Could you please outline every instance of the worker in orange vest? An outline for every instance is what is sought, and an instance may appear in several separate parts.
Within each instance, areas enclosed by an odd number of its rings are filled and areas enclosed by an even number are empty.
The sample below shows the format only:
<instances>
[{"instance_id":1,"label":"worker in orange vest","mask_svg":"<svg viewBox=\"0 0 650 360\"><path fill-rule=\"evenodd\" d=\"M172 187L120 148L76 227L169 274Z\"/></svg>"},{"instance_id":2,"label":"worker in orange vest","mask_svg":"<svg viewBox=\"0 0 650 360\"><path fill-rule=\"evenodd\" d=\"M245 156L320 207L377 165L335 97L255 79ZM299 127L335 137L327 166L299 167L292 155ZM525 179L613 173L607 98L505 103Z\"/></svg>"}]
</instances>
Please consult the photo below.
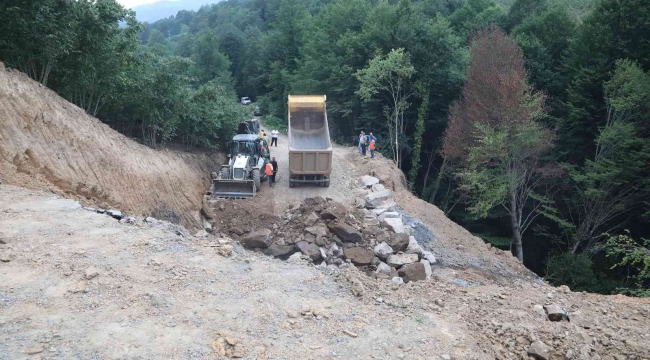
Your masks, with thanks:
<instances>
[{"instance_id":1,"label":"worker in orange vest","mask_svg":"<svg viewBox=\"0 0 650 360\"><path fill-rule=\"evenodd\" d=\"M275 181L274 176L273 166L269 161L265 166L265 174L268 176L269 180L270 187L272 187Z\"/></svg>"},{"instance_id":2,"label":"worker in orange vest","mask_svg":"<svg viewBox=\"0 0 650 360\"><path fill-rule=\"evenodd\" d=\"M376 142L375 144L376 140L375 138L372 138L370 142L369 148L370 152L371 158L374 158L375 156Z\"/></svg>"}]
</instances>

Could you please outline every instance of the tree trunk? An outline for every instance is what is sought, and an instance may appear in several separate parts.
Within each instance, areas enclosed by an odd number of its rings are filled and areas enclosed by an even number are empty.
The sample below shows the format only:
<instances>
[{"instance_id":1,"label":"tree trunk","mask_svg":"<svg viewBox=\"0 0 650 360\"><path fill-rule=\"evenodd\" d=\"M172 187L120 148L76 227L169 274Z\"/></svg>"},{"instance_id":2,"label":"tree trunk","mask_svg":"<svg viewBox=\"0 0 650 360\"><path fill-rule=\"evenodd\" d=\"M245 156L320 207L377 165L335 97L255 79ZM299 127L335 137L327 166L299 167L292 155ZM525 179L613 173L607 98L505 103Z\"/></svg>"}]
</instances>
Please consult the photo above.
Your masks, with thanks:
<instances>
[{"instance_id":1,"label":"tree trunk","mask_svg":"<svg viewBox=\"0 0 650 360\"><path fill-rule=\"evenodd\" d=\"M515 254L518 260L523 263L523 253L522 238L520 228L520 223L518 217L519 212L517 211L516 202L516 196L514 192L511 193L510 207L511 227L512 227L513 239L515 246Z\"/></svg>"}]
</instances>

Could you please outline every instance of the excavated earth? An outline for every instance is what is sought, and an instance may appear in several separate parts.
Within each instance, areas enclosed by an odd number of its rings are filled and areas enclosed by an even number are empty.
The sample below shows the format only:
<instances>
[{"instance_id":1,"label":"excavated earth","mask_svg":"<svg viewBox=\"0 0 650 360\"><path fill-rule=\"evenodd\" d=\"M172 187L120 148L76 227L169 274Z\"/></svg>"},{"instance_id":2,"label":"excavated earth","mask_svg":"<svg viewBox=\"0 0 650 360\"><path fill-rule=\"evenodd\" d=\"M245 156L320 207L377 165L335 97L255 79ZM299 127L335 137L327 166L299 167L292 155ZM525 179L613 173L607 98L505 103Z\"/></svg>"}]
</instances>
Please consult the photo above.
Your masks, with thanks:
<instances>
[{"instance_id":1,"label":"excavated earth","mask_svg":"<svg viewBox=\"0 0 650 360\"><path fill-rule=\"evenodd\" d=\"M406 189L403 174L386 158L365 159L354 149L334 145L332 183L330 188L308 187L288 188L286 135L270 150L280 165L278 182L272 189L267 182L254 199L231 201L201 198L218 163L205 156L150 150L120 135L22 75L1 69L0 74L0 285L0 359L228 359L582 359L633 360L650 359L650 299L588 294L547 285L508 253L491 247L445 217L439 209L412 196ZM359 179L365 175L375 176L396 203L389 211L398 214L420 246L436 258L430 277L402 283L391 276L378 276L374 248L394 233L364 209L365 198L382 187L369 191ZM346 233L333 233L335 224L345 224L364 237L350 246ZM124 216L110 216L81 205L116 207ZM275 257L267 249L272 245L287 246L292 255ZM171 211L192 231L162 219ZM346 210L335 219L326 214L335 203ZM324 250L320 257L305 247L306 242ZM196 227L203 222L209 232ZM344 252L332 252L332 244Z\"/></svg>"}]
</instances>

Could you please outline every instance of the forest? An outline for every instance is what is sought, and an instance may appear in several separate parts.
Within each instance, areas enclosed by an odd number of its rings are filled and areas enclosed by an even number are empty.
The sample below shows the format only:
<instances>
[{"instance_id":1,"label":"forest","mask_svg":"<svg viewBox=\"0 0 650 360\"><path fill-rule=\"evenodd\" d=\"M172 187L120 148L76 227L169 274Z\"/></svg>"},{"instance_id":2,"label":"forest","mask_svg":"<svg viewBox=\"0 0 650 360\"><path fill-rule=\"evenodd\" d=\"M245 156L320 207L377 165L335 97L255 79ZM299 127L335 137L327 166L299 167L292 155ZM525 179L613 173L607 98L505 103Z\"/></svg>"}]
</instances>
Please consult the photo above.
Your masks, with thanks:
<instances>
[{"instance_id":1,"label":"forest","mask_svg":"<svg viewBox=\"0 0 650 360\"><path fill-rule=\"evenodd\" d=\"M137 23L135 14L112 0L43 0L10 0L0 3L0 60L47 86L117 130L155 148L176 141L189 149L200 147L218 150L250 111L236 103L238 97L248 96L260 107L267 124L286 129L286 100L288 94L327 94L331 135L340 144L355 145L360 131L372 132L378 137L377 148L405 173L411 191L487 242L512 252L522 263L555 285L568 284L572 290L650 296L650 3L645 0L230 0L148 24Z\"/></svg>"}]
</instances>

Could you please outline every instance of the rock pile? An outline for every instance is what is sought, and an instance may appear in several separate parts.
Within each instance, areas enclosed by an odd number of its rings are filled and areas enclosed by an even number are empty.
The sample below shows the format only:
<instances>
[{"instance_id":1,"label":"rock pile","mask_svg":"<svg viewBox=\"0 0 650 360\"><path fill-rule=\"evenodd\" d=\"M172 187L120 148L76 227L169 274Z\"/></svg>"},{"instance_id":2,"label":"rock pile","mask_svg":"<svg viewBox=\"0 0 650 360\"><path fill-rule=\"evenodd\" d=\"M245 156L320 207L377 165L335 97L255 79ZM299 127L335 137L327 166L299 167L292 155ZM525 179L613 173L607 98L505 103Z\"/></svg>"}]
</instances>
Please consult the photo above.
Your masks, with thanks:
<instances>
[{"instance_id":1,"label":"rock pile","mask_svg":"<svg viewBox=\"0 0 650 360\"><path fill-rule=\"evenodd\" d=\"M239 241L246 247L285 260L299 256L316 264L324 263L328 266L342 267L357 266L374 278L393 279L397 282L408 282L428 279L432 273L431 265L435 263L435 257L431 252L425 251L411 233L411 228L404 224L396 204L392 199L392 192L381 185L378 179L368 176L362 177L363 187L356 192L357 197L355 209L348 209L343 204L319 196L305 199L299 207L287 210L279 223L274 225L272 230L264 228L240 236Z\"/></svg>"}]
</instances>

